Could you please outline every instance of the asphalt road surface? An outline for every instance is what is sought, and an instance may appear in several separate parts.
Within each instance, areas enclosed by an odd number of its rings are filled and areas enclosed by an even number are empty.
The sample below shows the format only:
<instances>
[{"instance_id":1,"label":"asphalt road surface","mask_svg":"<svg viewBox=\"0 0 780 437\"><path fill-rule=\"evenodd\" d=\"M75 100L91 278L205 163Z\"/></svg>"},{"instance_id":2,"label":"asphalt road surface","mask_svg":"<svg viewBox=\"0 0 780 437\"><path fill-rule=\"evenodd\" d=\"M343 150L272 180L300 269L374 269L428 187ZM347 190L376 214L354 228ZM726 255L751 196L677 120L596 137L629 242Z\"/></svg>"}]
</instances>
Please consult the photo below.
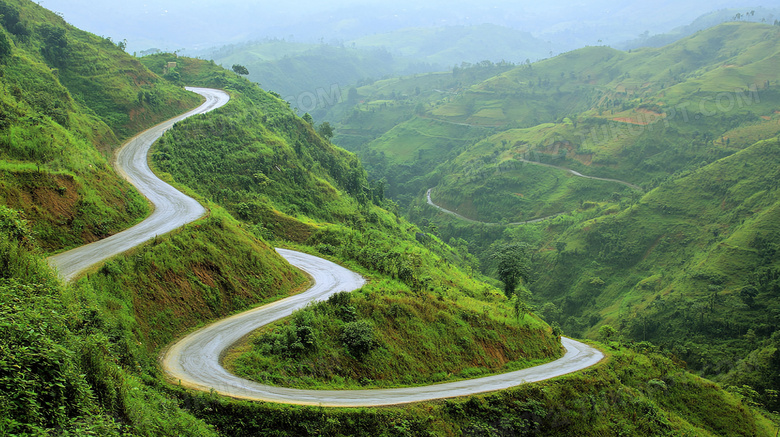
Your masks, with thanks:
<instances>
[{"instance_id":1,"label":"asphalt road surface","mask_svg":"<svg viewBox=\"0 0 780 437\"><path fill-rule=\"evenodd\" d=\"M508 223L504 224L492 222L483 222L468 218L450 210L444 208L436 204L432 201L431 194L433 187L426 192L427 199L427 203L443 212L454 216L465 221L487 225L502 226L509 226L536 223L563 215L565 212L525 221Z\"/></svg>"},{"instance_id":2,"label":"asphalt road surface","mask_svg":"<svg viewBox=\"0 0 780 437\"><path fill-rule=\"evenodd\" d=\"M210 89L186 88L206 98L206 102L197 108L185 114L162 123L143 132L130 140L117 152L115 168L145 196L150 200L154 207L153 213L142 222L124 231L107 238L48 258L49 265L56 270L63 280L70 281L78 274L91 266L104 261L116 255L163 234L196 220L207 212L197 201L183 194L154 175L147 164L148 151L152 144L177 122L192 116L205 113L225 105L229 100L228 94L223 91Z\"/></svg>"},{"instance_id":3,"label":"asphalt road surface","mask_svg":"<svg viewBox=\"0 0 780 437\"><path fill-rule=\"evenodd\" d=\"M561 338L567 353L561 358L546 364L508 373L475 379L410 388L353 390L316 390L294 389L270 386L243 379L228 372L220 364L220 358L229 347L256 329L290 315L295 310L306 306L309 302L322 300L339 291L351 291L361 287L365 282L359 275L329 261L310 255L283 249L276 250L292 264L310 275L315 283L308 291L219 321L192 333L171 346L163 355L163 368L171 381L190 388L207 391L213 390L220 394L237 398L283 403L335 407L381 406L417 402L499 390L530 382L540 381L580 370L595 365L604 355L596 349L568 338Z\"/></svg>"},{"instance_id":4,"label":"asphalt road surface","mask_svg":"<svg viewBox=\"0 0 780 437\"><path fill-rule=\"evenodd\" d=\"M303 293L221 320L188 335L167 349L162 358L163 367L170 380L188 387L207 391L214 390L221 394L238 398L284 403L329 406L375 406L399 404L467 395L503 389L525 383L548 379L592 366L603 358L603 354L594 348L567 338L561 338L566 351L564 357L552 362L518 371L483 378L411 388L359 390L304 390L268 386L240 378L227 372L220 364L220 357L229 347L259 327L288 316L311 302L324 300L338 291L352 291L362 287L365 281L360 275L324 259L289 250L276 249L285 259L311 276L315 285ZM147 163L148 151L152 144L178 121L216 109L229 101L229 96L223 91L198 88L187 88L206 97L206 102L198 108L141 133L125 145L117 154L116 169L154 204L154 212L140 224L106 239L51 257L47 260L64 280L69 281L87 268L203 216L206 211L200 204L159 179L150 170Z\"/></svg>"}]
</instances>

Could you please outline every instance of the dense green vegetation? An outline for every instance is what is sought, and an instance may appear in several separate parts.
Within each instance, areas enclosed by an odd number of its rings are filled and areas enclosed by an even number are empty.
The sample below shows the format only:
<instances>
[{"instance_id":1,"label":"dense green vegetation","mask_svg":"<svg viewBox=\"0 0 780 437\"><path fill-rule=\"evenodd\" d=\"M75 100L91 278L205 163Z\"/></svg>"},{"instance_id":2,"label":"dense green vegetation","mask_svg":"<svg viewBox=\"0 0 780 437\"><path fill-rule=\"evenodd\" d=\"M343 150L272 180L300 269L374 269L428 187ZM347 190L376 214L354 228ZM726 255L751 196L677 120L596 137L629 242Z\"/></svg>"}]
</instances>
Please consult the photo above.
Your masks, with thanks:
<instances>
[{"instance_id":1,"label":"dense green vegetation","mask_svg":"<svg viewBox=\"0 0 780 437\"><path fill-rule=\"evenodd\" d=\"M668 358L650 350L640 353L628 349L612 350L610 361L583 373L487 395L423 405L378 409L323 409L236 401L204 394L194 394L160 384L152 356L144 354L144 346L137 343L143 330L135 324L130 296L116 295L99 285L117 279L117 267L110 266L64 290L27 244L15 239L26 232L21 222L6 219L14 215L4 210L0 254L4 258L18 261L1 280L0 297L3 301L2 338L3 357L0 374L4 400L2 429L5 434L58 434L213 435L253 435L270 432L282 435L480 435L486 432L549 435L595 435L624 433L661 435L685 432L697 435L772 435L772 424L749 408L753 394L742 389L729 393L680 369ZM145 258L168 253L164 246L203 238L203 232L188 229L169 237L161 237L159 243L145 250ZM210 220L240 234L240 228L222 218Z\"/></svg>"},{"instance_id":2,"label":"dense green vegetation","mask_svg":"<svg viewBox=\"0 0 780 437\"><path fill-rule=\"evenodd\" d=\"M16 212L0 205L0 259L3 267L0 271L0 346L2 353L0 364L0 433L7 435L118 435L126 433L141 435L209 435L208 426L177 407L174 399L160 391L154 356L145 353L136 336L137 324L132 311L133 301L112 289L95 291L87 280L67 288L60 284L42 258L28 225Z\"/></svg>"},{"instance_id":3,"label":"dense green vegetation","mask_svg":"<svg viewBox=\"0 0 780 437\"><path fill-rule=\"evenodd\" d=\"M563 232L558 241L566 242L563 250L540 255L539 264L551 269L551 275L538 278L534 288L559 308L558 319L572 331L586 333L606 322L616 325L626 337L659 343L708 377L723 374L754 350L765 350L767 357L763 377L756 385L770 408L777 408L776 397L766 390L775 390L779 370L772 355L776 349L779 312L776 253L780 237L777 230L778 197L777 192L778 140L769 140L750 147L732 156L665 183L619 213L578 223ZM564 297L560 292L561 288L569 290Z\"/></svg>"},{"instance_id":4,"label":"dense green vegetation","mask_svg":"<svg viewBox=\"0 0 780 437\"><path fill-rule=\"evenodd\" d=\"M431 91L419 77L399 80L408 88L420 87L419 97L389 108L372 106L375 91L362 87L366 100L336 127L336 140L359 152L372 176L387 178L395 199L409 206L407 215L421 226L435 226L444 241L465 240L485 272L496 276L495 249L501 244L524 243L533 247L531 289L540 315L574 335L596 337L601 326L611 325L625 338L658 344L704 375L732 384L753 386L766 408L776 409L778 319L775 252L780 236L774 229L778 147L775 138L780 132L777 62L780 51L777 26L748 23L729 23L698 33L666 47L623 52L603 47L590 47L515 69L452 91L450 96L426 100ZM487 226L461 220L425 205L424 191L433 187L433 201L471 219L500 224L567 213L539 223L517 227ZM366 120L396 120L402 105L410 118L372 138L348 139ZM464 139L464 129L478 137L435 146L439 160L408 159L417 152L423 158L431 134L443 138L450 136ZM588 175L621 180L640 186L642 191L614 182L583 179L563 170L530 164L525 161L555 165ZM414 127L416 134L402 136L395 134ZM425 125L431 118L439 121L435 128ZM383 127L382 121L365 124Z\"/></svg>"},{"instance_id":5,"label":"dense green vegetation","mask_svg":"<svg viewBox=\"0 0 780 437\"><path fill-rule=\"evenodd\" d=\"M644 344L628 350L613 340L634 332L621 325L606 339L610 359L585 372L488 395L393 408L327 409L250 403L189 391L164 381L157 364L158 353L173 339L214 319L293 293L305 285L305 278L281 259L268 243L287 244L332 258L364 273L372 282L356 294L335 296L259 333L249 344L279 357L273 361L242 359L267 366L257 378L293 385L342 378L341 387L418 384L515 368L557 354L556 333L548 325L480 279L479 265L463 239L440 239L446 230L432 222L422 229L396 215L397 204L384 197L384 181L370 181L358 158L323 139L311 119L298 118L284 101L213 63L161 54L134 61L109 41L78 31L30 1L1 0L0 59L3 85L13 91L2 94L3 181L0 207L0 435L476 435L497 434L586 435L621 434L772 435L773 427L753 406L772 394L753 382L761 376L736 369L731 384L753 384L761 393L742 386L730 393L685 371L671 357ZM151 123L196 104L198 100L180 90L182 84L221 87L231 93L231 103L213 113L178 123L156 147L152 162L161 175L197 196L211 211L207 217L117 257L69 284L61 284L45 264L44 254L109 234L143 217L146 203L107 164L116 143ZM577 213L577 219L594 219L590 228L574 233L575 219L566 217L550 225L557 233L538 228L495 229L518 241L572 241L555 248L566 255L530 253L528 270L593 268L577 252L614 245L625 251L625 261L604 253L603 263L636 261L635 249L601 227L629 216L632 208L649 215L671 210L664 198L679 196L674 184L713 179L706 187L745 208L730 215L721 230L735 240L727 247L713 242L691 281L720 281L723 295L748 287L738 278L718 279L729 267L722 252L738 246L742 228L774 229L772 175L764 173L749 186L725 185L705 167L669 181L634 205L596 204ZM773 245L766 239L748 242L769 273L756 277L753 304L771 304ZM776 153L776 142L763 142L715 164L729 166L755 161L755 155ZM765 341L741 366L776 366L775 347ZM527 296L524 286L541 295L539 274L523 275L520 295ZM312 364L332 359L342 368L311 375ZM558 318L575 332L582 315ZM72 205L78 205L82 220L65 220ZM485 65L468 71L475 74L509 66ZM417 378L405 378L402 365L418 370ZM767 208L762 216L750 217L751 209ZM611 286L588 277L591 287ZM703 271L711 260L720 271ZM765 331L753 330L757 343ZM563 314L547 307L543 314ZM607 208L616 214L600 218Z\"/></svg>"},{"instance_id":6,"label":"dense green vegetation","mask_svg":"<svg viewBox=\"0 0 780 437\"><path fill-rule=\"evenodd\" d=\"M0 97L0 202L25 212L42 247L49 251L80 245L113 234L140 219L148 210L146 203L129 184L120 179L109 165L110 153L124 138L197 104L197 98L161 80L111 42L69 26L59 17L28 1L4 0L0 3L0 41L0 83L4 90Z\"/></svg>"},{"instance_id":7,"label":"dense green vegetation","mask_svg":"<svg viewBox=\"0 0 780 437\"><path fill-rule=\"evenodd\" d=\"M448 400L436 403L377 409L333 409L324 414L321 408L256 404L215 399L202 395L192 402L194 414L216 425L227 435L251 435L272 430L275 435L385 435L389 436L418 435L454 436L507 435L579 436L620 435L773 435L775 428L770 420L756 413L749 405L753 403L750 391L735 389L731 392L682 370L668 357L648 349L641 352L621 347L614 342L610 360L590 370L549 381L523 386L488 395Z\"/></svg>"},{"instance_id":8,"label":"dense green vegetation","mask_svg":"<svg viewBox=\"0 0 780 437\"><path fill-rule=\"evenodd\" d=\"M548 56L546 44L527 33L499 26L484 24L476 26L451 26L439 28L411 28L389 33L376 34L351 41L311 44L275 39L230 45L198 53L202 57L213 60L226 68L235 64L246 66L249 72L249 79L259 84L265 89L278 93L301 112L310 112L317 120L327 117L332 107L346 99L349 88L398 75L407 75L448 70L454 66L485 61L505 63L523 62L527 59L535 60Z\"/></svg>"},{"instance_id":9,"label":"dense green vegetation","mask_svg":"<svg viewBox=\"0 0 780 437\"><path fill-rule=\"evenodd\" d=\"M346 389L422 385L480 376L492 372L516 370L545 362L558 354L559 345L557 339L546 335L546 326L531 315L522 319L501 306L499 295L490 300L459 297L454 290L414 293L401 283L380 282L370 284L351 295L338 295L295 314L291 321L262 330L251 339L244 352L228 364L238 375L269 384L286 386ZM494 317L485 317L480 314L492 313Z\"/></svg>"}]
</instances>

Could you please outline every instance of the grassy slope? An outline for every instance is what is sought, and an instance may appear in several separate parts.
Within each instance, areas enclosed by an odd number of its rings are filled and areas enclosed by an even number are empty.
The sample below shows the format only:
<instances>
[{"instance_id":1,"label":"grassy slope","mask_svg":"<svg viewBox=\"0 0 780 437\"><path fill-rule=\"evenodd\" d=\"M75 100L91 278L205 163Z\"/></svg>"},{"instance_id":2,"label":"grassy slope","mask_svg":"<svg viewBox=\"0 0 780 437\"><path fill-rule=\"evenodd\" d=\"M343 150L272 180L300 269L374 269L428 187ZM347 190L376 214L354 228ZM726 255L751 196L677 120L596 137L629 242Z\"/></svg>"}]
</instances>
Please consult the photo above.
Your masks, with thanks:
<instances>
[{"instance_id":1,"label":"grassy slope","mask_svg":"<svg viewBox=\"0 0 780 437\"><path fill-rule=\"evenodd\" d=\"M563 239L578 252L565 254L550 277L539 279L538 289L542 295L563 297L556 290L570 286L569 302L555 301L563 306L581 309L569 313L582 315L581 322L591 310L598 314L596 327L605 322L613 323L631 338L650 340L668 347L695 368L711 375L723 372L754 349L773 345L779 319L776 251L780 240L776 222L778 208L777 177L779 143L776 139L762 142L683 177L662 185L642 198L638 204L616 215L585 222L566 232ZM594 289L582 282L574 282L577 277L606 279L604 284ZM771 388L777 372L768 369L769 381L765 381L756 388ZM548 265L553 264L553 256L546 256Z\"/></svg>"},{"instance_id":2,"label":"grassy slope","mask_svg":"<svg viewBox=\"0 0 780 437\"><path fill-rule=\"evenodd\" d=\"M668 429L651 416L659 411L643 404L635 409L636 391L620 397L599 387L621 387L608 366L606 375L578 375L545 384L544 408L525 402L528 390L538 390L536 385L494 395L401 409L336 410L325 415L320 409L250 404L188 393L160 382L154 350L175 336L209 319L295 289L301 279L276 257L272 250L219 208L213 205L211 216L120 257L67 288L56 282L35 247L34 236L16 211L0 208L0 284L2 341L0 429L6 434L197 435L238 435L261 432L304 434L368 433L386 435L418 431L440 434L477 433L488 427L521 431L540 427L553 434L563 426L574 431L587 403L571 391L572 379L580 381L577 392L590 390L615 416L597 415L621 421L617 429L628 432L640 425L650 432ZM268 207L269 214L285 224L302 223L267 235L304 235L290 229L309 229L316 248L396 277L421 300L455 295L473 309L492 294L482 284L458 275L445 261L463 264L462 254L442 245L436 237L421 237L423 244L417 244L413 228L369 203L377 194L362 187L366 177L359 174L328 179L342 198L351 226L370 231L365 234L339 225L315 227ZM685 420L716 433L728 432L732 425L761 434L763 425L736 399L711 386L690 379L693 388L708 390L703 414L687 411ZM294 148L295 140L311 136L300 120L292 117L268 124ZM236 95L245 86L219 71L206 68L194 83L228 85ZM302 178L303 187L337 169L356 169L338 164L345 155L336 154L320 169L290 176ZM633 364L621 378L639 388L642 383L627 376L663 378L671 372L664 369L638 372ZM413 264L372 258L387 251L389 244ZM301 150L311 155L328 146L301 141ZM273 198L292 213L295 201ZM499 310L476 318L507 318ZM529 416L551 418L546 422L527 422ZM334 218L345 212L338 209L325 211ZM728 424L711 420L717 417L732 417ZM562 402L568 409L559 414L554 408ZM671 429L689 427L681 419ZM634 413L650 411L650 420ZM198 66L184 62L183 71ZM436 412L432 421L426 411ZM341 193L354 191L354 198ZM265 234L254 226L251 232ZM464 290L446 290L460 285Z\"/></svg>"},{"instance_id":3,"label":"grassy slope","mask_svg":"<svg viewBox=\"0 0 780 437\"><path fill-rule=\"evenodd\" d=\"M622 52L603 47L591 47L506 72L425 107L426 116L451 121L460 130L463 124L504 124L438 168L417 169L417 184L400 184L400 200L417 195L409 216L419 223L435 222L445 239L463 237L489 273L492 241L525 241L537 248L534 290L545 319L563 324L564 332L595 337L600 326L611 322L626 338L659 342L709 376L730 372L729 384L753 383L763 396L762 402L775 402L768 391L776 381L777 332L776 265L772 257L779 238L771 223L775 215L776 142L755 143L779 134L778 59L778 27L746 23L730 23L695 34L668 47ZM469 217L495 222L531 218L568 210L570 214L537 225L506 229L464 223L425 207L422 191L438 184L433 199ZM362 152L368 168L403 175L405 170L388 164L405 148L393 146L393 137L385 134L367 144L369 148L381 148L385 153ZM520 164L519 158L569 167L585 174L628 180L650 191L647 195L609 183L579 180L557 170ZM403 141L425 141L424 130L417 138Z\"/></svg>"},{"instance_id":4,"label":"grassy slope","mask_svg":"<svg viewBox=\"0 0 780 437\"><path fill-rule=\"evenodd\" d=\"M529 65L524 65L485 80L464 80L459 87L441 88L420 78L406 78L404 82L413 90L416 83L421 92L405 94L408 120L386 132L365 132L361 126L383 126L382 117L395 118L399 108L381 109L370 103L381 99L379 90L361 89L369 102L358 106L339 127L345 131L335 139L360 154L374 177L385 177L391 184L394 197L404 201L438 184L454 196L461 191L470 193L483 183L483 179L495 175L501 177L496 168L518 158L554 163L594 176L620 179L651 188L669 175L702 162L710 162L779 132L776 112L778 74L772 67L778 61L777 27L751 23L730 23L697 34L662 49L644 49L625 53L607 47L588 47ZM564 199L570 203L607 200L613 193L597 189L579 195L563 187L544 197ZM514 200L509 188L483 208L482 213L508 212L512 216L528 213L519 205L510 207ZM422 157L415 156L415 150L426 150L429 138L464 138L459 132L471 125L472 135L463 142L451 142L437 146L436 153L423 152ZM476 201L466 195L446 200L451 207ZM420 118L444 122L428 129L420 126ZM542 181L530 191L547 191L549 183ZM456 144L457 157L444 154L444 150ZM435 159L424 160L425 153Z\"/></svg>"},{"instance_id":5,"label":"grassy slope","mask_svg":"<svg viewBox=\"0 0 780 437\"><path fill-rule=\"evenodd\" d=\"M123 181L108 164L111 152L125 137L198 103L197 97L166 84L110 42L69 26L59 17L28 1L8 0L2 3L5 12L0 32L13 48L1 61L3 74L0 80L4 90L0 102L3 132L0 136L0 198L3 203L24 211L30 220L41 244L46 250L54 251L93 241L119 231L143 217L149 211L146 203L129 184ZM139 92L154 98L140 99Z\"/></svg>"},{"instance_id":6,"label":"grassy slope","mask_svg":"<svg viewBox=\"0 0 780 437\"><path fill-rule=\"evenodd\" d=\"M322 88L329 96L333 85L346 94L347 87L367 78L379 78L393 73L402 66L387 51L374 49L359 49L320 44L307 44L277 41L270 41L240 46L226 47L209 55L218 64L229 68L235 64L245 65L249 71L249 79L260 84L265 89L279 93L286 99L290 98L295 107L302 93L312 93L316 95ZM323 110L307 108L300 110L319 114ZM313 106L317 104L307 100L301 100L302 105ZM337 97L341 102L342 96Z\"/></svg>"},{"instance_id":7,"label":"grassy slope","mask_svg":"<svg viewBox=\"0 0 780 437\"><path fill-rule=\"evenodd\" d=\"M337 259L351 261L380 281L369 294L377 296L379 307L387 309L394 303L412 316L441 317L447 326L465 328L461 336L471 337L467 319L474 316L473 324L493 326L509 325L500 336L485 336L485 341L463 345L463 355L436 355L449 360L439 363L421 354L413 342L391 341L391 337L412 338L418 333L422 342L449 342L458 337L444 329L440 332L422 329L423 323L393 328L369 306L356 305L357 319L371 322L386 348L370 356L366 361L350 359L339 339L343 326L337 324L318 327L322 340L317 356L305 357L317 361L335 359L352 385L364 378L381 379L379 369L372 365L381 362L389 371L386 377L390 384L402 383L406 377L402 371L405 364L428 370L415 375L416 384L435 380L445 367L455 374L472 366L472 373L498 369L508 362L528 358L536 360L560 355L549 328L530 317L524 323L507 316L508 304L485 285L471 279L448 262L465 265L460 254L379 207L382 194L365 180L365 174L355 156L333 146L316 135L311 126L294 115L285 103L243 80L230 79L228 86L233 96L231 102L207 120L201 118L180 123L179 128L166 135L155 149L154 162L157 168L172 175L175 179L222 203L262 237L301 242ZM428 313L432 308L412 308L404 297L427 301L436 295L443 305L433 315ZM200 62L201 72L196 74L194 59L192 76L210 77L205 71L218 72L211 64ZM267 364L287 367L279 352ZM391 358L396 353L410 357L401 364ZM306 369L306 363L290 360L299 369ZM332 376L326 373L317 376L320 383ZM504 340L524 346L507 348ZM481 360L475 357L497 355L495 359ZM381 281L390 277L397 279L398 283ZM153 57L143 62L160 63ZM298 337L289 339L292 346Z\"/></svg>"},{"instance_id":8,"label":"grassy slope","mask_svg":"<svg viewBox=\"0 0 780 437\"><path fill-rule=\"evenodd\" d=\"M431 293L411 291L407 285L399 282L376 280L351 296L340 297L316 305L293 316L292 320L262 330L251 337L249 343L233 352L236 356L227 358L227 363L238 375L267 384L307 388L353 389L423 385L519 369L549 361L549 357L558 355L559 345L555 338L546 335L546 326L537 318L529 316L520 321L503 306L500 299L472 298L461 296L453 289ZM354 345L344 338L344 333L361 326L354 323L368 323L369 342ZM304 340L304 350L295 349L294 342ZM500 313L490 317L483 317L487 311ZM305 338L301 337L302 329L310 330ZM288 344L291 334L295 340Z\"/></svg>"},{"instance_id":9,"label":"grassy slope","mask_svg":"<svg viewBox=\"0 0 780 437\"><path fill-rule=\"evenodd\" d=\"M771 421L746 406L749 401L740 394L728 393L714 384L683 371L667 357L650 351L641 353L627 349L611 350L609 360L593 369L553 380L519 387L491 394L402 407L375 409L334 409L325 414L318 408L250 404L245 402L209 401L204 399L196 403L195 414L218 426L227 435L249 435L271 429L280 435L428 435L445 436L468 435L534 435L551 436L568 435L589 436L612 435L773 435L775 429Z\"/></svg>"},{"instance_id":10,"label":"grassy slope","mask_svg":"<svg viewBox=\"0 0 780 437\"><path fill-rule=\"evenodd\" d=\"M690 367L712 377L730 372L727 382L733 384L750 384L760 391L761 401L773 409L774 399L768 390L777 384L777 338L778 316L776 251L780 241L777 226L778 197L777 193L778 143L776 139L758 143L712 164L679 175L633 202L598 204L546 222L528 226L493 230L463 225L451 219L437 222L442 233L480 241L524 241L537 248L532 289L537 296L540 314L549 322L559 322L567 333L595 337L603 324L612 324L627 339L657 343L687 362Z\"/></svg>"}]
</instances>

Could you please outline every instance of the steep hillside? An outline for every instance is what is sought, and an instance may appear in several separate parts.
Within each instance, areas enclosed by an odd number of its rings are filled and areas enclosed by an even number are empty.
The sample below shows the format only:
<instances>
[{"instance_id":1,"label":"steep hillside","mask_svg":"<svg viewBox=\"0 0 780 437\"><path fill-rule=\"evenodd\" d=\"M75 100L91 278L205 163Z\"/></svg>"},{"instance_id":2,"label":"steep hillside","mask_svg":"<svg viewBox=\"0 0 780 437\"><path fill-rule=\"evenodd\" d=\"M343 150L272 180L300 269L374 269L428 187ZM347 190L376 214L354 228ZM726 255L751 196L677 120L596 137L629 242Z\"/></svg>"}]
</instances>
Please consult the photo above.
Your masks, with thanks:
<instances>
[{"instance_id":1,"label":"steep hillside","mask_svg":"<svg viewBox=\"0 0 780 437\"><path fill-rule=\"evenodd\" d=\"M272 39L233 45L197 52L198 57L210 59L227 68L237 64L247 67L249 79L260 84L263 88L280 94L302 113L308 112L318 119L324 119L335 104L347 98L348 88L397 75L407 75L440 71L474 63L521 63L527 59L536 60L549 56L550 45L526 33L505 27L483 24L476 26L450 26L434 28L410 28L362 37L351 41L314 44ZM311 94L318 96L323 91L330 97L335 88L342 93L336 98L312 100L308 98Z\"/></svg>"},{"instance_id":2,"label":"steep hillside","mask_svg":"<svg viewBox=\"0 0 780 437\"><path fill-rule=\"evenodd\" d=\"M477 266L461 244L450 247L438 239L435 225L423 231L390 212L396 205L383 197L382 183L370 184L356 156L330 145L278 98L209 62L159 55L142 60L174 84L220 86L233 95L230 104L212 113L177 124L157 147L153 161L160 174L196 196L210 209L209 216L113 259L71 284L60 284L47 267L37 243L60 248L48 233L37 231L46 220L29 220L3 197L0 212L0 434L17 435L305 435L357 435L525 433L595 435L606 433L772 435L771 423L751 407L749 393L731 394L678 368L671 359L649 350L644 353L622 350L612 342L608 361L585 373L489 395L398 408L329 410L241 402L205 393L193 393L164 381L157 364L158 353L169 341L216 318L291 294L305 285L305 278L280 259L267 242L295 244L358 269L373 282L353 296L343 295L309 313L305 311L264 333L295 346L304 321L324 340L315 352L291 356L281 348L273 352L290 365L288 379L307 379L306 360L322 362L332 351L340 366L355 371L355 376L334 372L350 386L367 383L373 367L406 365L419 371L411 376L401 368L393 384L415 384L450 378L449 371L465 377L556 355L558 332L478 278L471 269ZM134 74L143 72L156 82L153 88L138 87L134 102L125 97L127 115L102 120L97 107L109 107L107 97L74 97L81 77L74 70L66 87L31 48L28 53L18 47L41 42L36 35L19 43L4 29L17 29L4 21L0 35L8 39L13 60L32 59L20 80L47 82L33 91L61 90L69 131L56 107L34 107L36 93L25 88L2 102L16 111L9 130L30 141L8 142L4 187L24 181L25 175L68 175L100 196L117 179L98 148L132 131L133 108L152 106L156 96L189 98L176 87L166 85L145 69L104 71L95 81L94 96L113 96ZM59 20L32 3L18 2L20 16ZM81 33L59 22L65 33L53 47L75 44ZM439 343L447 347L432 360L418 351ZM46 160L46 145L56 142L62 151L58 159ZM119 65L128 57L113 47L105 58ZM81 47L96 54L109 52L103 45L86 42ZM358 343L341 322L358 328ZM12 158L20 149L37 158ZM69 52L69 63L87 63ZM149 123L164 112L150 110ZM67 198L71 188L54 190ZM101 215L86 209L89 221ZM121 104L109 112L122 115ZM140 209L129 222L144 215ZM99 141L98 133L113 140Z\"/></svg>"},{"instance_id":3,"label":"steep hillside","mask_svg":"<svg viewBox=\"0 0 780 437\"><path fill-rule=\"evenodd\" d=\"M358 361L348 354L337 334L343 326L311 326L323 338L318 353L274 356L271 365L287 367L285 358L304 361L337 360L341 375L348 375L346 387L365 379L388 379L384 384L439 382L444 367L456 374L467 369L473 374L526 366L532 361L548 359L560 355L555 335L535 318L511 318L511 305L492 288L467 276L458 267L471 270L471 259L384 209L394 205L384 200L382 184L368 184L365 173L355 156L323 140L309 123L296 116L285 102L230 74L225 85L232 92L231 102L208 118L195 118L180 123L157 144L153 157L154 166L180 182L221 203L248 225L259 238L301 243L323 255L351 264L379 282L363 289L373 303L363 306L357 297L344 321L368 323L382 348ZM485 336L482 342L459 345L462 355L444 354L444 363L431 363L414 343L397 339L419 337L421 342L455 343L458 338L475 336L480 326L502 327L502 334ZM224 74L217 67L202 61L181 59L184 81L214 84ZM409 314L410 324L395 327L387 322L399 314ZM452 329L429 330L422 321L432 318ZM142 59L151 66L166 63L163 54ZM423 369L412 377L402 372L409 364ZM367 369L379 369L378 364L395 369L383 376ZM398 355L410 357L404 364L391 358ZM421 295L427 303L419 307L414 303ZM507 348L504 343L523 344L523 347ZM307 364L295 363L296 368L307 369ZM332 379L327 371L318 378ZM442 302L441 306L432 307L434 301Z\"/></svg>"},{"instance_id":4,"label":"steep hillside","mask_svg":"<svg viewBox=\"0 0 780 437\"><path fill-rule=\"evenodd\" d=\"M237 64L245 66L249 73L247 77L265 89L279 94L302 113L309 112L320 118L328 106L342 101L349 87L361 81L376 79L405 70L401 62L386 50L378 49L366 49L325 44L308 44L279 41L270 41L224 47L204 55L228 69ZM325 101L300 97L321 94L323 90L329 98ZM406 72L431 71L431 68L423 68ZM334 89L338 90L335 96L331 95Z\"/></svg>"},{"instance_id":5,"label":"steep hillside","mask_svg":"<svg viewBox=\"0 0 780 437\"><path fill-rule=\"evenodd\" d=\"M573 110L561 110L546 123L504 129L481 140L418 180L433 188L432 200L469 218L489 222L506 223L565 213L548 220L518 227L488 226L465 222L426 205L421 186L409 213L416 223L433 223L444 238L464 238L486 272L496 269L491 255L500 243L523 242L535 248L530 285L545 321L560 323L566 333L598 338L604 325L614 326L623 338L661 345L696 370L732 384L748 384L757 388L763 404L777 409L772 389L780 372L776 366L778 320L775 249L780 240L776 230L778 147L780 96L776 66L780 52L777 26L730 22L665 47L624 53L605 48L590 48L502 74L482 83L434 111L457 122L476 122L475 118L456 112L468 95L473 96L474 113L485 112L495 97L503 95L495 120L510 119L513 89L555 100L556 96L567 99ZM621 180L641 186L641 190L617 182L583 179L581 175ZM578 73L552 74L567 67Z\"/></svg>"},{"instance_id":6,"label":"steep hillside","mask_svg":"<svg viewBox=\"0 0 780 437\"><path fill-rule=\"evenodd\" d=\"M588 47L532 64L520 66L486 80L444 90L432 86L408 95L408 101L386 109L379 93L370 94L338 127L335 139L361 155L374 177L401 182L400 200L420 195L437 184L442 191L474 193L485 177L499 173L504 169L519 167L522 160L538 161L570 168L587 175L618 179L649 188L678 171L725 156L780 132L777 123L777 70L772 67L778 62L778 26L749 23L729 23L699 33L667 47L624 52L604 47ZM400 119L398 105L408 108L405 121L370 138L352 138L367 125L385 126L377 118ZM482 212L502 209L516 217L529 211L501 206L493 200ZM599 189L593 197L567 195L570 202L604 200ZM473 195L445 200L453 207L476 201ZM519 187L504 186L500 195L509 203ZM524 191L544 191L549 183L542 181L541 185ZM535 206L536 217L549 212ZM404 178L412 167L416 179ZM448 91L433 100L432 92ZM481 221L499 221L494 217L484 217ZM415 132L414 136L398 134L407 131ZM556 192L553 197L562 197L566 193ZM469 218L480 220L479 212Z\"/></svg>"},{"instance_id":7,"label":"steep hillside","mask_svg":"<svg viewBox=\"0 0 780 437\"><path fill-rule=\"evenodd\" d=\"M148 210L146 203L129 184L120 179L109 165L111 153L124 138L197 104L198 98L161 80L110 41L71 27L59 17L28 1L4 0L0 4L0 72L0 81L4 90L0 102L0 180L0 202L25 212L41 245L47 250L54 251L92 241L110 235L140 219Z\"/></svg>"},{"instance_id":8,"label":"steep hillside","mask_svg":"<svg viewBox=\"0 0 780 437\"><path fill-rule=\"evenodd\" d=\"M539 267L547 269L551 274L538 276L533 287L544 299L553 302L560 312L551 319L559 319L571 332L594 333L605 323L614 325L628 338L659 344L707 375L717 375L728 371L755 349L766 349L771 363L776 362L777 332L780 327L780 310L777 253L780 243L777 222L780 200L778 189L780 142L776 139L758 143L734 155L665 183L641 198L637 203L615 214L580 221L563 232L557 239L563 243L562 250L540 254ZM762 364L765 368L764 381L753 381L774 409L777 405L767 390L775 388L780 372L771 364Z\"/></svg>"}]
</instances>

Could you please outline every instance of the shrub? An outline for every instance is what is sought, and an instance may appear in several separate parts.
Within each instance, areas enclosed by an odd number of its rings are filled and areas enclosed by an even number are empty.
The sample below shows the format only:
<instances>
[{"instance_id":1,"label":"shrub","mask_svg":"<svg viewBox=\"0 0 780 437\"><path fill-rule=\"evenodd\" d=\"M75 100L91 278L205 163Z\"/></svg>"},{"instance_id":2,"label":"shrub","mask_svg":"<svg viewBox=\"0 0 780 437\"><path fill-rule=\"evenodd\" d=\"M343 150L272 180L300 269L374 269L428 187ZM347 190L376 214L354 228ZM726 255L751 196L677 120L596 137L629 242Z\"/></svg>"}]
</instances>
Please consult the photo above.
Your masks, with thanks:
<instances>
[{"instance_id":1,"label":"shrub","mask_svg":"<svg viewBox=\"0 0 780 437\"><path fill-rule=\"evenodd\" d=\"M375 344L374 335L374 330L373 326L363 319L345 324L341 336L341 341L351 354L360 360L371 351Z\"/></svg>"}]
</instances>

